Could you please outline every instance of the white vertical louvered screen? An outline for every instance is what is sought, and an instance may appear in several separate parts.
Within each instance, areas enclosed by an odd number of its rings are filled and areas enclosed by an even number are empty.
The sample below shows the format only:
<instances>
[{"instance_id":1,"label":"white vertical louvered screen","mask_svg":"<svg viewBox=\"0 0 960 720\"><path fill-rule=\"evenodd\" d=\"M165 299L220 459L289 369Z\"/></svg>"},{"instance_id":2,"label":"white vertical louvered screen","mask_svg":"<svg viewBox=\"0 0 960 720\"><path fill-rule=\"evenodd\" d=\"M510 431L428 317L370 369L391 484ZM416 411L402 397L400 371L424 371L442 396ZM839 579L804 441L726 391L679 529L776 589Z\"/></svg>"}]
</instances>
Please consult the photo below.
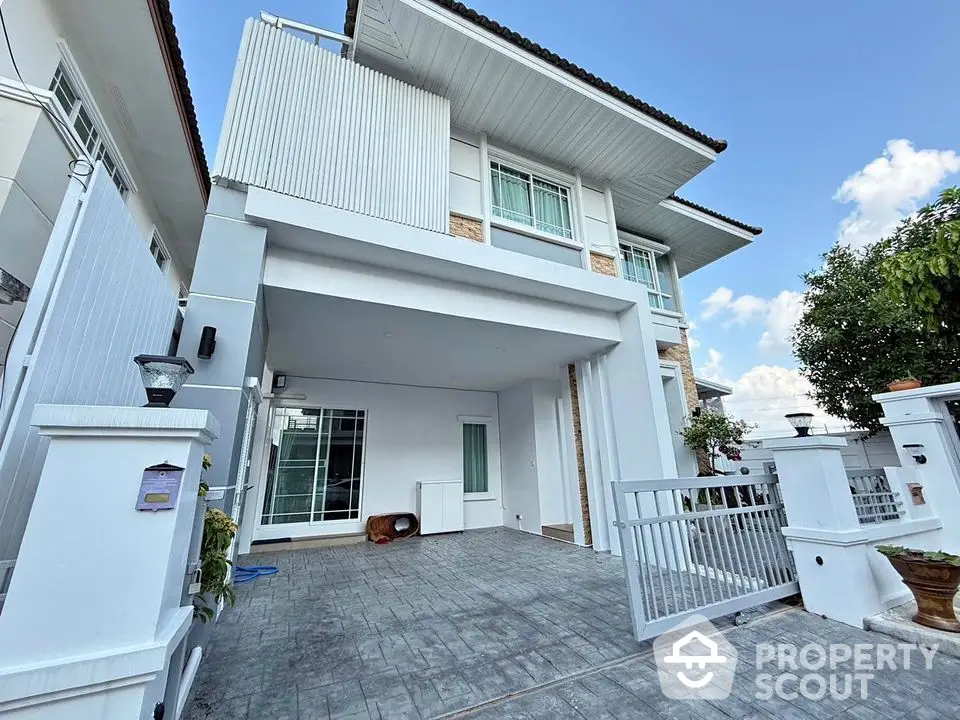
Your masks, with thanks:
<instances>
[{"instance_id":1,"label":"white vertical louvered screen","mask_svg":"<svg viewBox=\"0 0 960 720\"><path fill-rule=\"evenodd\" d=\"M213 171L215 178L261 188L384 219L445 233L449 210L449 151L450 139L449 102L444 98L424 91L325 50L307 40L253 18L246 23Z\"/></svg>"}]
</instances>

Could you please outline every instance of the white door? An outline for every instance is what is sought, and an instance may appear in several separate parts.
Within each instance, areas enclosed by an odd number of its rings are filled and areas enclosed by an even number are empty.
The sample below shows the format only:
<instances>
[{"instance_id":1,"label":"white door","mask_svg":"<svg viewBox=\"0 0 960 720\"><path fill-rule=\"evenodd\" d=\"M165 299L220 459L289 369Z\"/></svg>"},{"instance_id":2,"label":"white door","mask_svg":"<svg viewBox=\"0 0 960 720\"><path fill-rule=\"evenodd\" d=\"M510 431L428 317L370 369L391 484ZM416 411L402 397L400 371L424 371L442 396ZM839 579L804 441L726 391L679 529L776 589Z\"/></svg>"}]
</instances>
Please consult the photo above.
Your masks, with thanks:
<instances>
[{"instance_id":1,"label":"white door","mask_svg":"<svg viewBox=\"0 0 960 720\"><path fill-rule=\"evenodd\" d=\"M353 409L279 407L274 410L268 443L267 471L260 518L255 539L284 536L320 535L354 531L360 519L363 459L366 411Z\"/></svg>"}]
</instances>

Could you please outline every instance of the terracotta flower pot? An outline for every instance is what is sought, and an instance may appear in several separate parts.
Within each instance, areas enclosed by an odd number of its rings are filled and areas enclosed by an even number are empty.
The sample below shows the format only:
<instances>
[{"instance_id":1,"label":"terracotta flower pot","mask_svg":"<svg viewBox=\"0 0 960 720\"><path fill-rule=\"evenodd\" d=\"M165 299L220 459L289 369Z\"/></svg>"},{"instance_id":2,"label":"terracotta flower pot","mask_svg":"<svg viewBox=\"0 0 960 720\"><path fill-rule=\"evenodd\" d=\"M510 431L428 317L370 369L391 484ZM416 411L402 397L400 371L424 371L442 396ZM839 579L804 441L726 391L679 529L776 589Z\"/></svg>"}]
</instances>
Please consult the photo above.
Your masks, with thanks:
<instances>
[{"instance_id":1,"label":"terracotta flower pot","mask_svg":"<svg viewBox=\"0 0 960 720\"><path fill-rule=\"evenodd\" d=\"M910 378L908 379L904 379L896 380L888 384L888 389L891 391L909 390L918 388L922 386L921 381L914 378Z\"/></svg>"},{"instance_id":2,"label":"terracotta flower pot","mask_svg":"<svg viewBox=\"0 0 960 720\"><path fill-rule=\"evenodd\" d=\"M960 566L918 557L902 556L888 556L888 560L901 577L904 584L911 590L917 603L918 610L912 621L925 626L951 632L960 632L960 624L956 616L953 602L960 585Z\"/></svg>"}]
</instances>

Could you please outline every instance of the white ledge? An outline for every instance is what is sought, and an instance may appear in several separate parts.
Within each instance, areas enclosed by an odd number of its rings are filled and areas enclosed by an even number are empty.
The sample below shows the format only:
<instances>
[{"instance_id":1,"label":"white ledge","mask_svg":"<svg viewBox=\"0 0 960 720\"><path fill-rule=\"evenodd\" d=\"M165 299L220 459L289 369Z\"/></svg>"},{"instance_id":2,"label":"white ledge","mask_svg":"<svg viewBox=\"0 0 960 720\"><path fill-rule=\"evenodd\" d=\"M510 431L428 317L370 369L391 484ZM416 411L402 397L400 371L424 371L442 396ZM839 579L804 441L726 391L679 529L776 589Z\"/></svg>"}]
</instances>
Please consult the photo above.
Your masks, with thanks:
<instances>
[{"instance_id":1,"label":"white ledge","mask_svg":"<svg viewBox=\"0 0 960 720\"><path fill-rule=\"evenodd\" d=\"M887 427L905 425L920 424L939 423L943 422L942 416L934 412L921 412L919 413L911 413L897 416L887 417L880 417L880 423Z\"/></svg>"},{"instance_id":2,"label":"white ledge","mask_svg":"<svg viewBox=\"0 0 960 720\"><path fill-rule=\"evenodd\" d=\"M103 436L174 437L195 438L206 445L220 436L220 424L208 410L172 408L160 408L41 404L34 407L31 423L44 436Z\"/></svg>"},{"instance_id":3,"label":"white ledge","mask_svg":"<svg viewBox=\"0 0 960 720\"><path fill-rule=\"evenodd\" d=\"M767 439L762 442L762 448L769 450L801 450L824 449L837 449L845 447L848 443L846 438L829 436L808 436L806 437L776 438Z\"/></svg>"},{"instance_id":4,"label":"white ledge","mask_svg":"<svg viewBox=\"0 0 960 720\"><path fill-rule=\"evenodd\" d=\"M872 396L873 400L879 402L920 398L933 398L954 399L960 397L960 382L946 384L927 386L913 389L881 393Z\"/></svg>"},{"instance_id":5,"label":"white ledge","mask_svg":"<svg viewBox=\"0 0 960 720\"><path fill-rule=\"evenodd\" d=\"M840 531L788 526L780 529L785 539L807 541L838 546L854 546L897 537L902 537L940 529L944 526L941 518L926 518L922 519L882 523L861 527L857 529Z\"/></svg>"}]
</instances>

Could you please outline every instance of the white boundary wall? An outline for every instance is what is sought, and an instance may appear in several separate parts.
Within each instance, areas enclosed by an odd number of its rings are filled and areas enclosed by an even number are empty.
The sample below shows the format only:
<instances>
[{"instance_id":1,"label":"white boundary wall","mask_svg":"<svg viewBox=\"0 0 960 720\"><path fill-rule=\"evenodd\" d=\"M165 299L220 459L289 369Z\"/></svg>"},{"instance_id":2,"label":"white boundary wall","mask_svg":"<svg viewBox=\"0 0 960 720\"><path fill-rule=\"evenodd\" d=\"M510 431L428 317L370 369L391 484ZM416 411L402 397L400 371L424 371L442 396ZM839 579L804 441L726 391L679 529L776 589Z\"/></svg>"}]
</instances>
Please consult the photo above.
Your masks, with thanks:
<instances>
[{"instance_id":1,"label":"white boundary wall","mask_svg":"<svg viewBox=\"0 0 960 720\"><path fill-rule=\"evenodd\" d=\"M178 300L150 253L147 242L110 179L99 166L84 190L78 181L72 181L61 208L9 356L0 411L0 602L4 588L4 564L9 568L16 559L44 461L47 444L30 425L30 416L36 404L136 406L145 402L144 390L133 357L140 353L167 354ZM80 492L84 492L84 478L64 478Z\"/></svg>"}]
</instances>

